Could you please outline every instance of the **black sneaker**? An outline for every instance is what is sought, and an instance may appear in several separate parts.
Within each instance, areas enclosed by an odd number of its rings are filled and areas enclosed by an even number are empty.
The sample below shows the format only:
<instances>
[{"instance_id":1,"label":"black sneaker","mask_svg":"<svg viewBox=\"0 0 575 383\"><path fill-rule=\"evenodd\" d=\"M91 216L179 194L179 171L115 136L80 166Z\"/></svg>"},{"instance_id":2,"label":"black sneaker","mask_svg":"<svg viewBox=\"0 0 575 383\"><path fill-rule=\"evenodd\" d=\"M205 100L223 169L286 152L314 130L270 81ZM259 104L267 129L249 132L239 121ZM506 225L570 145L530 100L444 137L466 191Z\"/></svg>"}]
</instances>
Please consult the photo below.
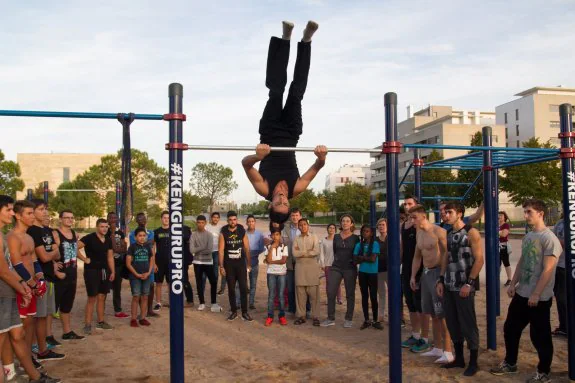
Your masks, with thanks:
<instances>
[{"instance_id":1,"label":"black sneaker","mask_svg":"<svg viewBox=\"0 0 575 383\"><path fill-rule=\"evenodd\" d=\"M57 378L51 377L44 373L42 373L39 379L28 381L31 383L60 383L62 380L59 378Z\"/></svg>"},{"instance_id":2,"label":"black sneaker","mask_svg":"<svg viewBox=\"0 0 575 383\"><path fill-rule=\"evenodd\" d=\"M371 327L372 323L369 321L364 321L362 325L360 326L360 330L363 330L368 328Z\"/></svg>"},{"instance_id":3,"label":"black sneaker","mask_svg":"<svg viewBox=\"0 0 575 383\"><path fill-rule=\"evenodd\" d=\"M232 321L236 319L238 315L237 316L237 312L232 312L228 317L227 319L228 321Z\"/></svg>"},{"instance_id":4,"label":"black sneaker","mask_svg":"<svg viewBox=\"0 0 575 383\"><path fill-rule=\"evenodd\" d=\"M250 322L254 320L253 319L249 314L249 313L245 312L247 313L242 313L242 320Z\"/></svg>"},{"instance_id":5,"label":"black sneaker","mask_svg":"<svg viewBox=\"0 0 575 383\"><path fill-rule=\"evenodd\" d=\"M43 366L36 358L32 357L32 361L34 366L36 369L37 370L41 372L45 371L44 367Z\"/></svg>"},{"instance_id":6,"label":"black sneaker","mask_svg":"<svg viewBox=\"0 0 575 383\"><path fill-rule=\"evenodd\" d=\"M52 360L60 360L65 359L65 355L63 354L57 353L51 350L50 350L43 354L38 354L37 357L38 361L41 362Z\"/></svg>"},{"instance_id":7,"label":"black sneaker","mask_svg":"<svg viewBox=\"0 0 575 383\"><path fill-rule=\"evenodd\" d=\"M250 304L249 307L250 310L255 310L256 308L254 304Z\"/></svg>"},{"instance_id":8,"label":"black sneaker","mask_svg":"<svg viewBox=\"0 0 575 383\"><path fill-rule=\"evenodd\" d=\"M566 330L560 329L561 328L556 328L552 333L553 336L560 337L567 337L568 334L567 334Z\"/></svg>"},{"instance_id":9,"label":"black sneaker","mask_svg":"<svg viewBox=\"0 0 575 383\"><path fill-rule=\"evenodd\" d=\"M504 285L504 287L508 287L510 286L512 281L508 279Z\"/></svg>"},{"instance_id":10,"label":"black sneaker","mask_svg":"<svg viewBox=\"0 0 575 383\"><path fill-rule=\"evenodd\" d=\"M85 340L85 337L77 334L73 331L68 332L70 333L66 333L62 335L62 337L63 341L78 340Z\"/></svg>"},{"instance_id":11,"label":"black sneaker","mask_svg":"<svg viewBox=\"0 0 575 383\"><path fill-rule=\"evenodd\" d=\"M51 346L52 346L52 348L60 347L62 344L55 339L54 336L50 336L46 337L46 343Z\"/></svg>"}]
</instances>

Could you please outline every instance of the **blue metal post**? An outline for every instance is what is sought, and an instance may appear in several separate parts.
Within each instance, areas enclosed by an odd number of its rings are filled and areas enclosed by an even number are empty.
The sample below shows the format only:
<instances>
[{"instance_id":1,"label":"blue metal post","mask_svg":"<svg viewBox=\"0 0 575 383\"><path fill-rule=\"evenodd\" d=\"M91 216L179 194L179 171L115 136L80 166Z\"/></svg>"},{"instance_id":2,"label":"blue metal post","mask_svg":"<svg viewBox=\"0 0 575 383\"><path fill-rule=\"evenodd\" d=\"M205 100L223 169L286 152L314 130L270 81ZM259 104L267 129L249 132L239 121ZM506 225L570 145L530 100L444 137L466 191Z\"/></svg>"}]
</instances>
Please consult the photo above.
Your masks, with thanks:
<instances>
[{"instance_id":1,"label":"blue metal post","mask_svg":"<svg viewBox=\"0 0 575 383\"><path fill-rule=\"evenodd\" d=\"M570 380L575 380L575 272L575 237L573 237L575 231L571 226L575 221L575 163L574 142L573 135L572 105L568 104L562 104L559 109L560 115L561 159L562 165L563 189L564 243L566 274L567 306L568 358L568 374Z\"/></svg>"},{"instance_id":2,"label":"blue metal post","mask_svg":"<svg viewBox=\"0 0 575 383\"><path fill-rule=\"evenodd\" d=\"M49 200L49 188L48 181L44 181L43 186L43 198L45 203L48 204Z\"/></svg>"},{"instance_id":3,"label":"blue metal post","mask_svg":"<svg viewBox=\"0 0 575 383\"><path fill-rule=\"evenodd\" d=\"M414 172L414 193L418 203L422 203L422 171L423 161L421 158L420 149L414 149L414 158L413 162Z\"/></svg>"},{"instance_id":4,"label":"blue metal post","mask_svg":"<svg viewBox=\"0 0 575 383\"><path fill-rule=\"evenodd\" d=\"M398 383L402 381L401 317L401 292L400 269L400 227L399 216L398 157L400 148L397 139L397 95L393 93L386 93L384 97L385 111L385 123L386 141L383 146L383 151L386 156L386 177L388 233L388 277L389 299L389 379L391 383Z\"/></svg>"},{"instance_id":5,"label":"blue metal post","mask_svg":"<svg viewBox=\"0 0 575 383\"><path fill-rule=\"evenodd\" d=\"M496 309L496 314L498 318L500 315L500 296L501 292L500 273L500 265L499 240L499 225L498 221L499 201L499 193L498 170L494 168L493 172L493 187L496 193L495 194L493 210L493 215L495 218L492 223L494 226L493 231L498 234L495 237L495 246L494 250L495 260L494 265L496 276Z\"/></svg>"},{"instance_id":6,"label":"blue metal post","mask_svg":"<svg viewBox=\"0 0 575 383\"><path fill-rule=\"evenodd\" d=\"M125 223L124 218L122 215L122 208L121 204L122 198L122 185L120 181L116 181L115 198L115 209L120 229L123 231L125 230Z\"/></svg>"},{"instance_id":7,"label":"blue metal post","mask_svg":"<svg viewBox=\"0 0 575 383\"><path fill-rule=\"evenodd\" d=\"M435 209L436 211L440 211L441 201L441 199L436 196L435 201ZM439 225L440 223L441 225L441 219L440 212L439 214L435 214L435 224Z\"/></svg>"},{"instance_id":8,"label":"blue metal post","mask_svg":"<svg viewBox=\"0 0 575 383\"><path fill-rule=\"evenodd\" d=\"M33 199L33 189L27 189L27 194L26 199L30 201L31 200Z\"/></svg>"},{"instance_id":9,"label":"blue metal post","mask_svg":"<svg viewBox=\"0 0 575 383\"><path fill-rule=\"evenodd\" d=\"M493 224L498 219L494 215L494 203L496 196L496 191L493 184L492 151L483 151L483 182L484 188L485 226L485 253L486 287L487 319L487 348L495 351L497 346L496 337L496 300L498 279L495 274L495 258L494 250L496 247L496 237L498 233ZM483 142L483 147L492 147L492 128L487 126L482 128Z\"/></svg>"},{"instance_id":10,"label":"blue metal post","mask_svg":"<svg viewBox=\"0 0 575 383\"><path fill-rule=\"evenodd\" d=\"M375 195L372 194L370 197L370 225L373 231L376 227L377 218L376 217L376 200Z\"/></svg>"},{"instance_id":11,"label":"blue metal post","mask_svg":"<svg viewBox=\"0 0 575 383\"><path fill-rule=\"evenodd\" d=\"M184 383L184 326L183 303L183 238L182 234L183 226L183 158L182 154L183 112L183 85L173 82L169 87L169 111L170 115L169 122L169 191L170 233L170 271L171 275L170 290L170 363L171 383Z\"/></svg>"}]
</instances>

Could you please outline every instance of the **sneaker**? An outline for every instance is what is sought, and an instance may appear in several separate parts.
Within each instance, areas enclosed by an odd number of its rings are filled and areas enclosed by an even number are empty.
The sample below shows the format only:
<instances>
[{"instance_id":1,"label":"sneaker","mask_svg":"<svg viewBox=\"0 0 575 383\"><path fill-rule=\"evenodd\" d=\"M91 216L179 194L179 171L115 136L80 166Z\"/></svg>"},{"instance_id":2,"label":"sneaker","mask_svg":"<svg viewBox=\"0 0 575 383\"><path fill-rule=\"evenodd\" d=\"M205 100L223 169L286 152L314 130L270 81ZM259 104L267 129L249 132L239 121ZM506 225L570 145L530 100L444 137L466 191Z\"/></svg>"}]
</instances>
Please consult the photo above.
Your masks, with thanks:
<instances>
[{"instance_id":1,"label":"sneaker","mask_svg":"<svg viewBox=\"0 0 575 383\"><path fill-rule=\"evenodd\" d=\"M256 309L255 304L250 304L249 307L250 310L255 310Z\"/></svg>"},{"instance_id":2,"label":"sneaker","mask_svg":"<svg viewBox=\"0 0 575 383\"><path fill-rule=\"evenodd\" d=\"M48 361L53 360L60 360L65 359L65 355L64 354L60 354L50 350L43 354L38 354L36 359L40 362Z\"/></svg>"},{"instance_id":3,"label":"sneaker","mask_svg":"<svg viewBox=\"0 0 575 383\"><path fill-rule=\"evenodd\" d=\"M39 379L33 380L29 380L30 383L60 383L62 380L59 378L57 378L51 377L44 373L41 373L41 375Z\"/></svg>"},{"instance_id":4,"label":"sneaker","mask_svg":"<svg viewBox=\"0 0 575 383\"><path fill-rule=\"evenodd\" d=\"M138 323L142 326L150 326L151 324L148 320L144 318L145 319L140 319Z\"/></svg>"},{"instance_id":5,"label":"sneaker","mask_svg":"<svg viewBox=\"0 0 575 383\"><path fill-rule=\"evenodd\" d=\"M151 310L150 310L147 315L148 319L149 317L153 317L156 318L161 316L157 313Z\"/></svg>"},{"instance_id":6,"label":"sneaker","mask_svg":"<svg viewBox=\"0 0 575 383\"><path fill-rule=\"evenodd\" d=\"M111 325L104 321L100 322L99 321L96 325L96 329L105 330L111 330L114 328Z\"/></svg>"},{"instance_id":7,"label":"sneaker","mask_svg":"<svg viewBox=\"0 0 575 383\"><path fill-rule=\"evenodd\" d=\"M453 362L455 358L454 357L452 353L447 354L449 353L444 352L442 356L434 361L434 363L441 364L445 364Z\"/></svg>"},{"instance_id":8,"label":"sneaker","mask_svg":"<svg viewBox=\"0 0 575 383\"><path fill-rule=\"evenodd\" d=\"M92 329L91 325L85 325L83 329L83 333L87 335L91 335L92 331Z\"/></svg>"},{"instance_id":9,"label":"sneaker","mask_svg":"<svg viewBox=\"0 0 575 383\"><path fill-rule=\"evenodd\" d=\"M117 318L121 318L121 319L125 318L129 318L130 316L127 314L121 311L122 312L117 312L113 315Z\"/></svg>"},{"instance_id":10,"label":"sneaker","mask_svg":"<svg viewBox=\"0 0 575 383\"><path fill-rule=\"evenodd\" d=\"M360 327L360 330L363 330L368 328L371 327L372 323L369 321L364 321Z\"/></svg>"},{"instance_id":11,"label":"sneaker","mask_svg":"<svg viewBox=\"0 0 575 383\"><path fill-rule=\"evenodd\" d=\"M504 359L497 367L490 369L490 373L494 375L499 376L510 374L514 374L518 372L517 365L509 365Z\"/></svg>"},{"instance_id":12,"label":"sneaker","mask_svg":"<svg viewBox=\"0 0 575 383\"><path fill-rule=\"evenodd\" d=\"M60 347L62 344L55 339L53 335L51 336L46 337L46 342L50 347L50 345L54 347L52 348Z\"/></svg>"},{"instance_id":13,"label":"sneaker","mask_svg":"<svg viewBox=\"0 0 575 383\"><path fill-rule=\"evenodd\" d=\"M58 311L54 313L53 312L52 317L55 319L59 320L60 318L60 312Z\"/></svg>"},{"instance_id":14,"label":"sneaker","mask_svg":"<svg viewBox=\"0 0 575 383\"><path fill-rule=\"evenodd\" d=\"M273 318L271 317L267 317L265 322L265 326L267 327L271 326L271 325L273 322Z\"/></svg>"},{"instance_id":15,"label":"sneaker","mask_svg":"<svg viewBox=\"0 0 575 383\"><path fill-rule=\"evenodd\" d=\"M204 311L205 309L205 304L200 304L198 307L198 311Z\"/></svg>"},{"instance_id":16,"label":"sneaker","mask_svg":"<svg viewBox=\"0 0 575 383\"><path fill-rule=\"evenodd\" d=\"M403 318L401 321L401 328L406 328L406 322Z\"/></svg>"},{"instance_id":17,"label":"sneaker","mask_svg":"<svg viewBox=\"0 0 575 383\"><path fill-rule=\"evenodd\" d=\"M250 322L254 321L253 320L253 319L249 314L249 313L245 312L247 313L242 313L242 317L241 315L242 320Z\"/></svg>"},{"instance_id":18,"label":"sneaker","mask_svg":"<svg viewBox=\"0 0 575 383\"><path fill-rule=\"evenodd\" d=\"M350 320L345 320L343 326L343 328L352 328L353 322Z\"/></svg>"},{"instance_id":19,"label":"sneaker","mask_svg":"<svg viewBox=\"0 0 575 383\"><path fill-rule=\"evenodd\" d=\"M284 317L280 317L279 319L280 325L285 326L289 323L288 322L286 318Z\"/></svg>"},{"instance_id":20,"label":"sneaker","mask_svg":"<svg viewBox=\"0 0 575 383\"><path fill-rule=\"evenodd\" d=\"M567 333L566 330L560 329L561 328L556 328L552 333L553 336L560 337L567 337Z\"/></svg>"},{"instance_id":21,"label":"sneaker","mask_svg":"<svg viewBox=\"0 0 575 383\"><path fill-rule=\"evenodd\" d=\"M139 321L135 319L131 319L130 322L130 326L135 328L139 327L138 322Z\"/></svg>"},{"instance_id":22,"label":"sneaker","mask_svg":"<svg viewBox=\"0 0 575 383\"><path fill-rule=\"evenodd\" d=\"M417 344L417 339L414 338L416 337L410 336L408 339L403 342L402 343L402 348L410 348Z\"/></svg>"},{"instance_id":23,"label":"sneaker","mask_svg":"<svg viewBox=\"0 0 575 383\"><path fill-rule=\"evenodd\" d=\"M326 319L319 325L322 327L324 327L335 326L335 322L334 320Z\"/></svg>"},{"instance_id":24,"label":"sneaker","mask_svg":"<svg viewBox=\"0 0 575 383\"><path fill-rule=\"evenodd\" d=\"M430 349L431 345L427 342L421 338L420 338L415 345L410 348L410 351L416 353L421 353Z\"/></svg>"},{"instance_id":25,"label":"sneaker","mask_svg":"<svg viewBox=\"0 0 575 383\"><path fill-rule=\"evenodd\" d=\"M508 279L504 285L505 287L509 287L511 283L511 280Z\"/></svg>"},{"instance_id":26,"label":"sneaker","mask_svg":"<svg viewBox=\"0 0 575 383\"><path fill-rule=\"evenodd\" d=\"M237 312L231 312L227 319L228 321L232 321L236 319L237 317Z\"/></svg>"},{"instance_id":27,"label":"sneaker","mask_svg":"<svg viewBox=\"0 0 575 383\"><path fill-rule=\"evenodd\" d=\"M36 369L37 370L42 373L42 372L46 371L45 370L42 364L34 357L32 357L32 361L34 366Z\"/></svg>"},{"instance_id":28,"label":"sneaker","mask_svg":"<svg viewBox=\"0 0 575 383\"><path fill-rule=\"evenodd\" d=\"M221 312L223 311L220 305L216 303L215 303L211 305L210 311L213 312Z\"/></svg>"},{"instance_id":29,"label":"sneaker","mask_svg":"<svg viewBox=\"0 0 575 383\"><path fill-rule=\"evenodd\" d=\"M157 302L159 303L156 303L153 307L153 311L157 312L161 310L162 306L161 303Z\"/></svg>"},{"instance_id":30,"label":"sneaker","mask_svg":"<svg viewBox=\"0 0 575 383\"><path fill-rule=\"evenodd\" d=\"M77 334L73 331L68 332L70 333L66 333L62 335L62 339L63 341L78 340L85 340L85 337Z\"/></svg>"},{"instance_id":31,"label":"sneaker","mask_svg":"<svg viewBox=\"0 0 575 383\"><path fill-rule=\"evenodd\" d=\"M224 289L221 289L217 291L217 295L223 295L224 293Z\"/></svg>"},{"instance_id":32,"label":"sneaker","mask_svg":"<svg viewBox=\"0 0 575 383\"><path fill-rule=\"evenodd\" d=\"M548 374L540 373L538 370L531 378L526 381L526 383L530 383L547 382L551 382L551 380Z\"/></svg>"},{"instance_id":33,"label":"sneaker","mask_svg":"<svg viewBox=\"0 0 575 383\"><path fill-rule=\"evenodd\" d=\"M439 349L434 347L434 348L429 351L422 353L421 356L426 357L434 357L436 358L441 357L444 355L443 350Z\"/></svg>"},{"instance_id":34,"label":"sneaker","mask_svg":"<svg viewBox=\"0 0 575 383\"><path fill-rule=\"evenodd\" d=\"M377 322L373 322L372 326L373 328L378 330L382 330L384 329L383 324L379 321L375 321Z\"/></svg>"}]
</instances>

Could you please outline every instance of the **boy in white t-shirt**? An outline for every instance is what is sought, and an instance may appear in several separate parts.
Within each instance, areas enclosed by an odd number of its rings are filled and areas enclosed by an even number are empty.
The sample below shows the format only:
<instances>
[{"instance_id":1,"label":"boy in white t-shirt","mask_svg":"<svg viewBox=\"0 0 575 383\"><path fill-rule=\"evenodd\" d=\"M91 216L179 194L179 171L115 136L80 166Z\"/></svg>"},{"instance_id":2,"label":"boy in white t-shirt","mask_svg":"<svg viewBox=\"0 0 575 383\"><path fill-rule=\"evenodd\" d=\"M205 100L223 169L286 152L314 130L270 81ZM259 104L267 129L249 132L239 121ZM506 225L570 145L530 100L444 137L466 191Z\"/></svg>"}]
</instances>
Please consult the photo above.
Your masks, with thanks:
<instances>
[{"instance_id":1,"label":"boy in white t-shirt","mask_svg":"<svg viewBox=\"0 0 575 383\"><path fill-rule=\"evenodd\" d=\"M267 272L267 281L269 293L268 298L268 316L264 326L271 326L274 316L274 302L278 291L282 292L285 290L287 269L286 265L288 254L288 247L281 243L281 230L278 228L272 228L271 233L272 243L266 247L262 254L266 257L264 262L268 265ZM285 317L285 299L279 299L279 305L280 309L279 316L279 321L281 325L287 325L287 321Z\"/></svg>"}]
</instances>

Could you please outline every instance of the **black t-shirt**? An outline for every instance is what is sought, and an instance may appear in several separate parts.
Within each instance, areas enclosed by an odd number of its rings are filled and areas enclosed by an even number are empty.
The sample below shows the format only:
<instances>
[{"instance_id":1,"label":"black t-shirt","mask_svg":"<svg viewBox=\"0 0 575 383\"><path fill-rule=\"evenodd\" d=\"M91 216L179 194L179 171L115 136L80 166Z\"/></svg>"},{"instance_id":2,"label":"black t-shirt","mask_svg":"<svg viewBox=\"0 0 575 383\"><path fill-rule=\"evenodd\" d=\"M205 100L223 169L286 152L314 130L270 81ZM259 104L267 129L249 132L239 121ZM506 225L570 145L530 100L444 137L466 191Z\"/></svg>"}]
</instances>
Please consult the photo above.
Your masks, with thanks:
<instances>
[{"instance_id":1,"label":"black t-shirt","mask_svg":"<svg viewBox=\"0 0 575 383\"><path fill-rule=\"evenodd\" d=\"M380 251L378 258L378 272L387 272L388 268L388 257L387 240L387 236L386 239L382 241L380 238L377 238L377 242L379 243Z\"/></svg>"},{"instance_id":2,"label":"black t-shirt","mask_svg":"<svg viewBox=\"0 0 575 383\"><path fill-rule=\"evenodd\" d=\"M104 237L104 241L102 242L95 232L90 234L88 234L79 240L84 243L85 247L84 247L86 255L91 260L89 264L85 264L84 269L108 269L107 256L108 250L113 250L112 242L111 238L107 236Z\"/></svg>"},{"instance_id":3,"label":"black t-shirt","mask_svg":"<svg viewBox=\"0 0 575 383\"><path fill-rule=\"evenodd\" d=\"M245 230L243 226L238 224L233 232L229 230L229 225L222 227L221 232L224 238L225 243L224 250L224 262L228 262L245 261L245 253L243 244L243 240L246 234Z\"/></svg>"},{"instance_id":4,"label":"black t-shirt","mask_svg":"<svg viewBox=\"0 0 575 383\"><path fill-rule=\"evenodd\" d=\"M49 227L42 227L34 225L28 228L27 232L33 239L35 248L42 246L46 252L52 252L55 246L55 241L53 236L52 231ZM38 262L40 263L45 279L51 282L55 282L57 278L55 276L53 262L54 261L44 262L38 257Z\"/></svg>"},{"instance_id":5,"label":"black t-shirt","mask_svg":"<svg viewBox=\"0 0 575 383\"><path fill-rule=\"evenodd\" d=\"M127 255L132 258L132 266L138 274L142 274L147 273L150 269L150 259L152 256L152 252L151 245L147 243L142 244L137 243L129 246ZM130 273L129 278L135 280L136 278L134 274Z\"/></svg>"},{"instance_id":6,"label":"black t-shirt","mask_svg":"<svg viewBox=\"0 0 575 383\"><path fill-rule=\"evenodd\" d=\"M115 242L117 246L123 242L125 242L125 236L124 232L119 229L116 230L112 239L112 234L110 229L109 228L107 234L106 232L106 237L108 237L114 241L116 241ZM124 255L125 257L126 253L127 252L119 253L114 252L114 258L116 263L122 263L123 265L124 259Z\"/></svg>"},{"instance_id":7,"label":"black t-shirt","mask_svg":"<svg viewBox=\"0 0 575 383\"><path fill-rule=\"evenodd\" d=\"M406 229L404 223L401 228L401 243L403 252L402 257L402 273L406 278L411 279L412 267L413 260L416 248L416 230L414 226ZM420 278L423 270L423 260L422 264L416 277L417 281Z\"/></svg>"},{"instance_id":8,"label":"black t-shirt","mask_svg":"<svg viewBox=\"0 0 575 383\"><path fill-rule=\"evenodd\" d=\"M154 241L156 245L156 264L169 262L170 252L170 229L168 228L165 229L161 227L154 230Z\"/></svg>"},{"instance_id":9,"label":"black t-shirt","mask_svg":"<svg viewBox=\"0 0 575 383\"><path fill-rule=\"evenodd\" d=\"M292 198L295 185L300 176L294 152L272 152L262 160L260 164L259 171L260 175L267 181L269 189L266 199L271 201L274 189L280 181L285 180L288 186L288 199Z\"/></svg>"}]
</instances>

